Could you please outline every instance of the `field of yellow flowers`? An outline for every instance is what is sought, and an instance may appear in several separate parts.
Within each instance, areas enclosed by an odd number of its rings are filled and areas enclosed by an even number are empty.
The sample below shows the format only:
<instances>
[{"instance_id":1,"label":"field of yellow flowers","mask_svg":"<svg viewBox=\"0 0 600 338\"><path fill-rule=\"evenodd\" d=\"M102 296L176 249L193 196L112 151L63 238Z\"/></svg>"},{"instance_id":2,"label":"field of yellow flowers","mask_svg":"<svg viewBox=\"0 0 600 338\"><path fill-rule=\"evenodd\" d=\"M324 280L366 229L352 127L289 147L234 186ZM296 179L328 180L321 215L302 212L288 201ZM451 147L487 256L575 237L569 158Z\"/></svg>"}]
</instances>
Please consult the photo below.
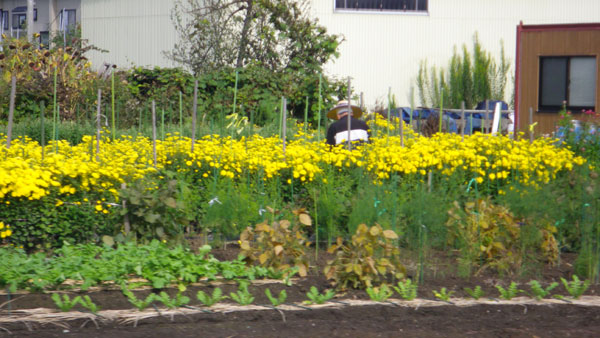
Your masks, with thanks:
<instances>
[{"instance_id":1,"label":"field of yellow flowers","mask_svg":"<svg viewBox=\"0 0 600 338\"><path fill-rule=\"evenodd\" d=\"M284 148L280 137L264 137L256 135L237 139L216 135L209 135L197 140L191 152L191 139L177 135L169 135L163 140L156 140L156 163L153 140L143 137L126 136L113 140L105 135L98 144L95 136L85 136L80 144L72 145L64 141L51 142L43 148L38 143L26 138L16 139L10 148L2 147L0 153L0 205L15 207L22 206L22 211L31 208L37 202L47 206L86 206L96 214L109 214L111 207L120 204L120 188L154 174L159 175L166 171L192 177L195 182L214 180L235 182L250 177L267 182L276 180L282 185L306 186L328 184L328 180L336 179L335 173L343 173L354 168L361 168L376 185L386 182L391 178L424 181L431 171L438 179L446 177L460 180L465 184L493 184L501 195L504 186L512 182L533 186L548 182L562 172L566 172L585 162L583 158L574 156L568 149L556 147L552 139L540 138L531 143L527 140L479 134L464 137L454 134L438 134L430 138L420 136L407 128L402 141L397 129L391 134L375 129L371 142L349 150L342 146L332 148L302 131L290 138ZM18 233L20 228L13 225L12 233ZM8 240L7 232L2 232Z\"/></svg>"}]
</instances>

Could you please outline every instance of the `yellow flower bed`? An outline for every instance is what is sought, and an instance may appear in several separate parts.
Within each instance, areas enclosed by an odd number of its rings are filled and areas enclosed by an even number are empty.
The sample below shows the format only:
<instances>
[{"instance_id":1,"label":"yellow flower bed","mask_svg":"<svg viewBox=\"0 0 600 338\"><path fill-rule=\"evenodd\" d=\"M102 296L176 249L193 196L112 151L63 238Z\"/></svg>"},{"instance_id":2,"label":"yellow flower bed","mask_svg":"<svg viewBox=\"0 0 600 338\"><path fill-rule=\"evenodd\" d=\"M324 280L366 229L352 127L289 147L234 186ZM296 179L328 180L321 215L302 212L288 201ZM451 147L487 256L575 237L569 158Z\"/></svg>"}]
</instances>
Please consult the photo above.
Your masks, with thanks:
<instances>
[{"instance_id":1,"label":"yellow flower bed","mask_svg":"<svg viewBox=\"0 0 600 338\"><path fill-rule=\"evenodd\" d=\"M211 177L216 174L224 178L236 179L250 175L258 175L266 180L280 177L286 181L311 182L323 182L323 172L328 168L341 170L360 166L370 173L375 181L388 179L393 175L421 177L431 171L448 177L460 171L466 180L476 179L478 183L488 180L517 180L525 184L535 185L552 180L561 171L569 170L585 161L568 150L554 146L551 139L539 138L531 144L526 140L513 140L507 137L477 134L463 137L455 134L439 134L429 138L418 136L407 127L403 147L399 135L374 137L371 143L356 147L350 151L342 147L329 148L323 141L318 142L310 136L301 134L295 136L288 142L284 153L281 140L275 137L254 136L237 140L216 135L204 137L196 141L194 153L190 152L192 142L189 138L170 135L163 141L157 141L157 169L165 168L195 175L200 179ZM28 139L15 140L10 149L0 147L0 200L10 198L37 200L54 193L58 197L88 191L108 191L118 199L117 190L123 182L132 182L156 170L153 165L153 147L150 139L143 137L126 137L113 141L106 138L102 140L97 161L96 156L96 141L94 136L85 136L82 143L73 146L63 141L45 146L43 159L41 145Z\"/></svg>"}]
</instances>

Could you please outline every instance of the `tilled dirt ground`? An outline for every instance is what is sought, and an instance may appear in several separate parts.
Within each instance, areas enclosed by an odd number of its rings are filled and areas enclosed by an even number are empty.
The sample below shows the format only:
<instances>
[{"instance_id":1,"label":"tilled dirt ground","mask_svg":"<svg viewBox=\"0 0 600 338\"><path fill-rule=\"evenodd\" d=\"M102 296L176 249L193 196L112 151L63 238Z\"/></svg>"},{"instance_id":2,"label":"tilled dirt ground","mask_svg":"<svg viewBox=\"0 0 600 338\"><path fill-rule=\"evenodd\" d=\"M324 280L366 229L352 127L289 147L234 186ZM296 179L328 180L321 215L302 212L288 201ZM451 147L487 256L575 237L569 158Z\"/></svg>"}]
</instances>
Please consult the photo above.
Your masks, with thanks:
<instances>
[{"instance_id":1,"label":"tilled dirt ground","mask_svg":"<svg viewBox=\"0 0 600 338\"><path fill-rule=\"evenodd\" d=\"M253 310L239 310L231 300L222 302L220 311L198 311L201 305L195 295L200 289L211 294L215 287L220 287L226 295L237 290L237 285L233 282L190 285L185 293L191 300L189 304L193 309L176 310L174 315L159 304L155 304L161 313L152 308L146 309L147 316L134 309L118 288L93 289L86 292L69 291L72 297L78 294L86 294L104 311L119 311L138 319L121 320L97 317L79 306L75 308L72 317L59 312L48 293L0 294L0 336L31 337L292 337L483 337L600 337L600 303L598 286L591 286L585 294L595 299L587 305L562 301L546 301L542 304L532 302L530 298L512 303L492 301L483 304L457 305L434 300L432 291L444 287L453 292L455 297L468 297L463 288L480 285L486 293L485 297L498 297L497 284L507 285L514 280L519 282L519 289L530 289L526 284L530 277L509 276L502 279L491 273L465 278L457 277L453 270L453 261L442 258L429 262L423 283L419 285L419 298L425 303L437 302L434 306L379 304L364 304L357 306L342 304L315 309L285 306L277 310L266 306L269 302L264 292L268 287L274 295L285 289L288 295L286 303L302 304L311 286L315 286L321 291L331 286L319 272L327 257L323 254L308 278L294 279L291 287L278 282L258 281L249 288L255 298ZM548 267L539 273L537 279L545 285L562 277L569 279L572 272L572 257L565 255L558 266ZM369 298L364 290L352 290L339 293L336 299L346 302L360 302ZM234 249L215 253L219 259L230 259L238 254ZM140 299L152 292L162 291L147 288L135 291ZM552 294L568 295L561 285ZM41 311L36 320L26 316ZM168 289L172 296L177 289Z\"/></svg>"}]
</instances>

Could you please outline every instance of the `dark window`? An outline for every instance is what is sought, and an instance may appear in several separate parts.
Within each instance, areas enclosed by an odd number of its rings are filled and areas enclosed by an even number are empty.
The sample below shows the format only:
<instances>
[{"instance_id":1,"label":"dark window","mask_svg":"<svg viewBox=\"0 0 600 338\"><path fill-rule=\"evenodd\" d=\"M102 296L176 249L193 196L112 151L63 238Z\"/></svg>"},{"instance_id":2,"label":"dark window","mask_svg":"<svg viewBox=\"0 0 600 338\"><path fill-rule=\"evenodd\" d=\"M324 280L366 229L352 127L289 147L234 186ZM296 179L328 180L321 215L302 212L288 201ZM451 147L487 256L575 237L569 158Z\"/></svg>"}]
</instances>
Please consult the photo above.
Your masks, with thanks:
<instances>
[{"instance_id":1,"label":"dark window","mask_svg":"<svg viewBox=\"0 0 600 338\"><path fill-rule=\"evenodd\" d=\"M68 31L74 27L75 27L76 23L76 10L74 9L63 9L65 10L61 10L59 14L59 18L60 30L66 30Z\"/></svg>"},{"instance_id":2,"label":"dark window","mask_svg":"<svg viewBox=\"0 0 600 338\"><path fill-rule=\"evenodd\" d=\"M49 32L47 31L41 31L40 34L39 39L40 47L48 50L50 41L49 36Z\"/></svg>"},{"instance_id":3,"label":"dark window","mask_svg":"<svg viewBox=\"0 0 600 338\"><path fill-rule=\"evenodd\" d=\"M335 0L335 10L357 10L390 11L427 11L428 7L428 0Z\"/></svg>"},{"instance_id":4,"label":"dark window","mask_svg":"<svg viewBox=\"0 0 600 338\"><path fill-rule=\"evenodd\" d=\"M9 28L9 11L1 11L1 16L0 18L2 27L4 31L7 31Z\"/></svg>"},{"instance_id":5,"label":"dark window","mask_svg":"<svg viewBox=\"0 0 600 338\"><path fill-rule=\"evenodd\" d=\"M596 62L596 57L582 56L573 56L569 57L544 57L540 58L540 77L539 106L541 110L557 111L562 108L563 102L566 102L567 108L572 110L589 109L595 109L596 91L596 79L597 75Z\"/></svg>"},{"instance_id":6,"label":"dark window","mask_svg":"<svg viewBox=\"0 0 600 338\"><path fill-rule=\"evenodd\" d=\"M26 14L22 13L13 13L12 20L12 28L15 29L22 29L26 27Z\"/></svg>"}]
</instances>

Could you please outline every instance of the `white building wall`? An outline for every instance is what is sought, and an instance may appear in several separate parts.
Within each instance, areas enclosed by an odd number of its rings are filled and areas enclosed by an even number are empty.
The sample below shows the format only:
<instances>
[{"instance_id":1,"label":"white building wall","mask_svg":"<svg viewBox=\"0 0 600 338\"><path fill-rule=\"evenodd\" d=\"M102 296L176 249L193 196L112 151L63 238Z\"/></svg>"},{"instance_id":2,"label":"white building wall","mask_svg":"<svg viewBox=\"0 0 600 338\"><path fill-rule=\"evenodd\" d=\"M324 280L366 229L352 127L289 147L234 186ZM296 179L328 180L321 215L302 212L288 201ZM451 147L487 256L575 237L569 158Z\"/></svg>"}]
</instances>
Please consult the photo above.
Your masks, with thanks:
<instances>
[{"instance_id":1,"label":"white building wall","mask_svg":"<svg viewBox=\"0 0 600 338\"><path fill-rule=\"evenodd\" d=\"M600 0L588 0L429 0L429 10L427 15L392 13L371 13L367 12L353 13L334 11L334 0L311 0L313 16L332 33L341 34L346 38L339 48L340 57L326 66L327 74L342 77L351 77L355 92L364 92L365 103L372 108L377 100L386 101L389 88L396 97L398 104L408 107L410 88L415 82L421 60L426 60L429 66L447 67L455 45L460 49L464 43L472 51L472 40L474 33L478 33L480 44L498 60L500 53L500 41L504 40L505 56L511 60L511 74L514 74L514 63L516 44L516 27L521 20L526 24L600 22ZM506 100L511 101L512 84L507 90ZM415 85L415 103L419 104L418 92Z\"/></svg>"},{"instance_id":2,"label":"white building wall","mask_svg":"<svg viewBox=\"0 0 600 338\"><path fill-rule=\"evenodd\" d=\"M163 51L170 50L175 44L177 36L170 17L174 2L173 0L82 0L82 36L95 46L108 51L107 53L93 52L88 55L94 66L100 67L105 63L116 64L121 67L140 66L155 66L170 67L176 65L163 55Z\"/></svg>"},{"instance_id":3,"label":"white building wall","mask_svg":"<svg viewBox=\"0 0 600 338\"><path fill-rule=\"evenodd\" d=\"M355 93L363 92L367 106L372 108L377 100L385 101L390 87L399 104L404 106L409 104L408 94L417 74L421 60L426 60L431 65L446 67L456 45L460 49L465 42L471 50L473 34L478 31L480 43L498 59L500 50L500 40L504 42L505 54L511 61L511 73L514 73L514 60L516 40L516 27L521 20L526 24L600 22L600 0L429 0L429 12L425 15L390 13L351 13L334 11L334 0L311 0L311 14L332 33L344 35L345 40L339 48L340 57L326 66L327 74L342 78L351 77ZM178 38L169 15L175 0L82 0L82 35L93 44L110 52L91 54L91 60L97 67L105 63L115 63L122 67L134 64L144 66L174 66L162 53L172 48ZM510 101L512 86L507 91L506 101ZM415 88L415 101L419 105L418 96Z\"/></svg>"}]
</instances>

